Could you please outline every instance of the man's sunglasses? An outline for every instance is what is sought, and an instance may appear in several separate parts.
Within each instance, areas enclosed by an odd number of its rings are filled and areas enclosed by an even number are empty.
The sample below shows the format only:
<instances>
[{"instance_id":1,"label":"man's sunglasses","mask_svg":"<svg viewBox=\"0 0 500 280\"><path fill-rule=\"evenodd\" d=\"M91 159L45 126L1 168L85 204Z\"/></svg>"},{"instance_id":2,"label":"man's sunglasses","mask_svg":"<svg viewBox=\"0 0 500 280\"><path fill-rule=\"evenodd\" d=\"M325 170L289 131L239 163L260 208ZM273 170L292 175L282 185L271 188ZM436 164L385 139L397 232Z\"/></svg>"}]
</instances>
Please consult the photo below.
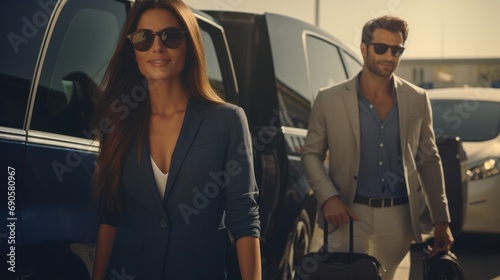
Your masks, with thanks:
<instances>
[{"instance_id":1,"label":"man's sunglasses","mask_svg":"<svg viewBox=\"0 0 500 280\"><path fill-rule=\"evenodd\" d=\"M382 43L370 43L367 45L373 45L375 53L379 55L385 54L390 47L391 51L391 52L393 56L398 57L404 52L405 48L400 46L393 46Z\"/></svg>"},{"instance_id":2,"label":"man's sunglasses","mask_svg":"<svg viewBox=\"0 0 500 280\"><path fill-rule=\"evenodd\" d=\"M149 30L144 29L138 30L126 36L131 41L133 48L139 51L144 52L150 49L154 42L156 34L158 35L162 44L168 48L173 49L178 48L181 44L184 38L186 31L180 29L176 27L169 27L157 32L153 32Z\"/></svg>"}]
</instances>

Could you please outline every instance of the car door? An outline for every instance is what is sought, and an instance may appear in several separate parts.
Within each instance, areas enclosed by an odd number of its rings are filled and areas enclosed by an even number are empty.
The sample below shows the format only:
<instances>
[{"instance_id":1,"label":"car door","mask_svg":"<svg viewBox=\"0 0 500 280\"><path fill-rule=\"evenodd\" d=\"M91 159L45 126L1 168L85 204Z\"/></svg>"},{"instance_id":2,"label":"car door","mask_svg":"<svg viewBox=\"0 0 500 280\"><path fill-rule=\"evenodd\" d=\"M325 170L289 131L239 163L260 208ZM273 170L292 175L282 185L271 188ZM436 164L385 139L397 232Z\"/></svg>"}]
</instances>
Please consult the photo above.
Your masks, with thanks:
<instances>
[{"instance_id":1,"label":"car door","mask_svg":"<svg viewBox=\"0 0 500 280\"><path fill-rule=\"evenodd\" d=\"M97 210L91 196L91 182L97 150L97 146L90 131L89 122L92 112L92 93L100 81L113 50L126 14L126 6L118 1L92 1L62 1L56 7L52 25L48 29L45 44L41 50L40 64L35 75L32 98L26 124L27 136L25 176L25 187L22 192L23 196L23 233L26 244L36 243L49 240L65 240L92 241L89 237L95 229L96 225Z\"/></svg>"},{"instance_id":2,"label":"car door","mask_svg":"<svg viewBox=\"0 0 500 280\"><path fill-rule=\"evenodd\" d=\"M92 196L92 179L98 145L92 139L88 124L92 110L91 98L93 89L99 84L114 46L126 13L125 3L110 0L90 1L38 1L53 9L53 13L47 13L47 28L37 31L45 36L37 52L38 56L30 90L28 108L23 126L26 136L24 149L25 153L23 168L23 186L16 192L22 202L20 212L22 245L19 252L19 270L22 275L33 273L47 277L55 277L71 275L80 269L89 269L88 254L91 250L91 246L86 246L82 256L77 256L74 244L84 245L93 243L99 213L98 208ZM53 266L55 261L62 269L49 271L47 267ZM37 15L33 20L40 20L40 10Z\"/></svg>"},{"instance_id":3,"label":"car door","mask_svg":"<svg viewBox=\"0 0 500 280\"><path fill-rule=\"evenodd\" d=\"M38 5L22 5L17 1L8 1L2 4L2 10L0 11L1 33L4 37L0 41L0 101L0 153L1 179L4 184L0 193L0 199L2 203L0 210L0 219L10 227L3 226L0 228L1 274L8 273L8 268L15 269L18 259L16 254L18 246L22 241L20 214L21 198L19 192L23 187L23 180L26 143L26 133L24 126L32 80L41 44L44 37L44 31L53 7L42 7Z\"/></svg>"},{"instance_id":4,"label":"car door","mask_svg":"<svg viewBox=\"0 0 500 280\"><path fill-rule=\"evenodd\" d=\"M201 11L192 8L193 11L198 21L201 31L202 38L204 43L204 50L208 77L212 86L220 97L226 101L232 103L236 103L238 98L238 87L234 71L233 64L229 50L225 32L222 26L209 15Z\"/></svg>"}]
</instances>

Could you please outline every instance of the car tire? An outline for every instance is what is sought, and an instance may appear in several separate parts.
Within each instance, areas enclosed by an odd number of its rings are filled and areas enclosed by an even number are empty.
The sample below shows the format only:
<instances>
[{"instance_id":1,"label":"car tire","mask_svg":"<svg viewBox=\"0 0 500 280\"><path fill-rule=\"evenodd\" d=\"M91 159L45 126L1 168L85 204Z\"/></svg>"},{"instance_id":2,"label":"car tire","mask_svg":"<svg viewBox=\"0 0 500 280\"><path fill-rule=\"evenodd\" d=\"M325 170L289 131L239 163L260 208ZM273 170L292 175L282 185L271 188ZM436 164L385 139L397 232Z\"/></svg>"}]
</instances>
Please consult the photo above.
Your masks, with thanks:
<instances>
[{"instance_id":1,"label":"car tire","mask_svg":"<svg viewBox=\"0 0 500 280\"><path fill-rule=\"evenodd\" d=\"M299 259L309 252L309 248L311 243L311 226L309 217L303 208L296 222L292 232L288 239L287 244L282 262L281 271L281 279L285 280L290 279L294 279L295 273L294 267L297 263Z\"/></svg>"}]
</instances>

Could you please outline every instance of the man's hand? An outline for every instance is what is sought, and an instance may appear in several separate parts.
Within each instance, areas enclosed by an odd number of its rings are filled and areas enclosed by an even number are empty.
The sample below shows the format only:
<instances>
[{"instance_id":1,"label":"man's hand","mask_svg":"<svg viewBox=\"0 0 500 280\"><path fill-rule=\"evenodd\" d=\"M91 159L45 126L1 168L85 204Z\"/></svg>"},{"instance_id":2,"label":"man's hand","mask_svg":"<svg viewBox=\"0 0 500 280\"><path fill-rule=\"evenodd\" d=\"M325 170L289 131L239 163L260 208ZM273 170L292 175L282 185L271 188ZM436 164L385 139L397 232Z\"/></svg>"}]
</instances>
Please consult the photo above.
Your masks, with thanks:
<instances>
[{"instance_id":1,"label":"man's hand","mask_svg":"<svg viewBox=\"0 0 500 280\"><path fill-rule=\"evenodd\" d=\"M349 216L353 218L354 221L359 221L359 218L352 212L350 208L345 205L339 198L338 196L331 196L323 205L323 211L324 217L326 221L334 226L338 226L344 224L349 224Z\"/></svg>"},{"instance_id":2,"label":"man's hand","mask_svg":"<svg viewBox=\"0 0 500 280\"><path fill-rule=\"evenodd\" d=\"M433 257L440 252L446 252L450 250L454 240L453 236L449 227L449 223L443 222L439 222L436 226L434 230L434 244L433 248L428 248L430 251L430 257Z\"/></svg>"}]
</instances>

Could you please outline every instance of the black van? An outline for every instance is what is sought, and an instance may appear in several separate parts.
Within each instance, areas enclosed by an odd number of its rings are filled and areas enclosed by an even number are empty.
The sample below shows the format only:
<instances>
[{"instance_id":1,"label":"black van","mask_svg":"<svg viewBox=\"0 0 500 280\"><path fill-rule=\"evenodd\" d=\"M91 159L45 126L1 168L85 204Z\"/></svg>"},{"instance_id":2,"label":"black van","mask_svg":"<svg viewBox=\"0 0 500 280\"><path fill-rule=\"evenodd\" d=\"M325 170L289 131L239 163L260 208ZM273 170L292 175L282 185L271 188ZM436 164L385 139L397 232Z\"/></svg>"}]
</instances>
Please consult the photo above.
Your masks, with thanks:
<instances>
[{"instance_id":1,"label":"black van","mask_svg":"<svg viewBox=\"0 0 500 280\"><path fill-rule=\"evenodd\" d=\"M0 279L90 279L99 211L90 194L97 147L88 129L89 118L93 110L90 94L95 86L99 84L113 50L130 2L126 0L39 0L35 1L8 1L3 4L0 18L2 34L0 58L0 166L4 171L4 187L0 194L0 220L6 224L0 228ZM293 19L271 14L257 15L222 12L210 12L218 21L206 13L194 10L202 30L209 74L213 86L225 100L242 106L246 111L252 132L256 175L259 184L262 227L262 252L265 279L288 278L292 275L294 261L314 247L314 236L321 233L315 229L317 205L303 175L299 157L305 135L311 103L318 88L354 76L361 66L357 57L336 39L315 27Z\"/></svg>"}]
</instances>

